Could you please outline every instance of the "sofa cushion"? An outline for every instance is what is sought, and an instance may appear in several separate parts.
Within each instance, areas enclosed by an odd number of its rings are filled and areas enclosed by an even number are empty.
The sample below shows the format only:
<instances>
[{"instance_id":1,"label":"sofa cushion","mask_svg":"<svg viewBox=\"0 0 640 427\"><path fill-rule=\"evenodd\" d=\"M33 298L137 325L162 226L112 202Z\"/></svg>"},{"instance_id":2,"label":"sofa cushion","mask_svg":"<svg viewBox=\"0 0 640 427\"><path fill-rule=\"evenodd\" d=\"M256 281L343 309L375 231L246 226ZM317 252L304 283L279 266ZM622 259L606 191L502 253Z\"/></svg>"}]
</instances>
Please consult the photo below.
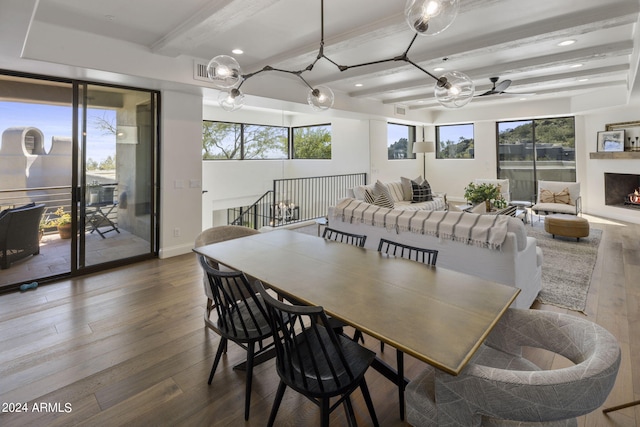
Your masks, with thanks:
<instances>
[{"instance_id":1,"label":"sofa cushion","mask_svg":"<svg viewBox=\"0 0 640 427\"><path fill-rule=\"evenodd\" d=\"M525 227L523 221L514 217L510 217L507 226L507 232L513 232L516 236L517 248L519 252L525 249L527 245L527 235Z\"/></svg>"},{"instance_id":2,"label":"sofa cushion","mask_svg":"<svg viewBox=\"0 0 640 427\"><path fill-rule=\"evenodd\" d=\"M391 181L393 182L388 182L384 184L390 196L394 203L405 200L404 197L404 192L401 181Z\"/></svg>"},{"instance_id":3,"label":"sofa cushion","mask_svg":"<svg viewBox=\"0 0 640 427\"><path fill-rule=\"evenodd\" d=\"M572 205L576 204L572 200L568 188L564 188L561 192L554 192L550 190L546 189L540 189L540 203L553 203L568 204Z\"/></svg>"},{"instance_id":4,"label":"sofa cushion","mask_svg":"<svg viewBox=\"0 0 640 427\"><path fill-rule=\"evenodd\" d=\"M422 183L418 183L415 181L411 181L412 189L412 202L422 202L434 200L433 199L431 191L431 187L426 180Z\"/></svg>"}]
</instances>

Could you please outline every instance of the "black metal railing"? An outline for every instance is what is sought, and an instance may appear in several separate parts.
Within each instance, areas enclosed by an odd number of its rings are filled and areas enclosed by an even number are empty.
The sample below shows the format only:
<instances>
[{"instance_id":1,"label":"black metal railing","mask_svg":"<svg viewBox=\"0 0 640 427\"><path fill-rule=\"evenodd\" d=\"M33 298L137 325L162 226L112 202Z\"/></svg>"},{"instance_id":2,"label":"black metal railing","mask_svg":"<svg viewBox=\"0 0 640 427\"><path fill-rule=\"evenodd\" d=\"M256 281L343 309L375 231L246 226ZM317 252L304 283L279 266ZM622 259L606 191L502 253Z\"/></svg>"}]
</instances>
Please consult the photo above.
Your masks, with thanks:
<instances>
[{"instance_id":1,"label":"black metal railing","mask_svg":"<svg viewBox=\"0 0 640 427\"><path fill-rule=\"evenodd\" d=\"M327 215L328 207L336 204L338 200L347 196L347 189L366 184L366 173L283 179L273 180L273 189L265 193L251 206L228 209L228 224L248 226L257 229L266 226L276 227L323 217Z\"/></svg>"}]
</instances>

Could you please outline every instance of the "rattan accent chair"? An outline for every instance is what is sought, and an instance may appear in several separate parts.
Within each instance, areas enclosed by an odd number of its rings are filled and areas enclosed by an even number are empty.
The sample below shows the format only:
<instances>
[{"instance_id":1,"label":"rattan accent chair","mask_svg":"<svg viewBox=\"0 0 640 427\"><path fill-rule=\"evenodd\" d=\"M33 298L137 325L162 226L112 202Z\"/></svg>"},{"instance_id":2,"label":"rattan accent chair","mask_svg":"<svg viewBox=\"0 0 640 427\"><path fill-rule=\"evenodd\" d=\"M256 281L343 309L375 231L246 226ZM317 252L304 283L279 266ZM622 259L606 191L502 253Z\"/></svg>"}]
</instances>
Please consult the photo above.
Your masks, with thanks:
<instances>
[{"instance_id":1,"label":"rattan accent chair","mask_svg":"<svg viewBox=\"0 0 640 427\"><path fill-rule=\"evenodd\" d=\"M283 303L270 296L259 281L255 284L267 306L276 349L276 367L280 380L276 395L268 422L268 426L273 426L286 388L289 387L301 394L320 407L321 426L329 426L330 413L340 405L344 405L350 425L357 425L350 396L356 389L360 387L374 426L378 426L378 421L365 378L365 373L375 358L375 353L365 348L345 337L334 332L322 307L293 305ZM341 396L331 405L329 399Z\"/></svg>"}]
</instances>

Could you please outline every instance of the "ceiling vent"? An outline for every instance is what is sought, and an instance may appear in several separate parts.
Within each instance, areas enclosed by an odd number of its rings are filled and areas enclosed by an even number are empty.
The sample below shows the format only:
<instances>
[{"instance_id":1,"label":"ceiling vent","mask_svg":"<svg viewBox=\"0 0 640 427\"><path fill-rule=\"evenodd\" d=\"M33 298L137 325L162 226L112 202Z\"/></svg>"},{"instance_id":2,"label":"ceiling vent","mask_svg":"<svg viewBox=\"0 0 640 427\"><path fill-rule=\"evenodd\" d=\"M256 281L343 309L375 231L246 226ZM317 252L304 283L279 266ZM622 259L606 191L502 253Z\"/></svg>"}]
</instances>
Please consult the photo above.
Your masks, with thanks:
<instances>
[{"instance_id":1,"label":"ceiling vent","mask_svg":"<svg viewBox=\"0 0 640 427\"><path fill-rule=\"evenodd\" d=\"M407 107L403 105L395 105L395 115L400 116L405 116L406 114Z\"/></svg>"},{"instance_id":2,"label":"ceiling vent","mask_svg":"<svg viewBox=\"0 0 640 427\"><path fill-rule=\"evenodd\" d=\"M209 82L210 82L209 77L208 79L207 69L208 63L198 62L199 61L194 61L194 69L193 71L194 75L194 80Z\"/></svg>"}]
</instances>

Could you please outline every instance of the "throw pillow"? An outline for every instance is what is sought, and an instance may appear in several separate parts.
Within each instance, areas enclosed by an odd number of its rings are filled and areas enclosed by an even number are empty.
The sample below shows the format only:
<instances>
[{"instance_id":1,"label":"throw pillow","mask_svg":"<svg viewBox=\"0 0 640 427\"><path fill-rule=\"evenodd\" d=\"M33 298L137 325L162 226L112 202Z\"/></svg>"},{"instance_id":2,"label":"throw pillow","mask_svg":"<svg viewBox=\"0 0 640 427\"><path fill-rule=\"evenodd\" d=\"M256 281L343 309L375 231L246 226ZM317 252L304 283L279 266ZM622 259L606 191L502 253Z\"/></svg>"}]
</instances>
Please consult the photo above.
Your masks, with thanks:
<instances>
[{"instance_id":1,"label":"throw pillow","mask_svg":"<svg viewBox=\"0 0 640 427\"><path fill-rule=\"evenodd\" d=\"M426 180L420 184L415 181L411 181L412 187L412 203L417 203L421 202L432 201L433 199L430 186Z\"/></svg>"},{"instance_id":2,"label":"throw pillow","mask_svg":"<svg viewBox=\"0 0 640 427\"><path fill-rule=\"evenodd\" d=\"M367 203L374 204L374 196L371 190L367 189L365 189L364 192L364 201Z\"/></svg>"},{"instance_id":3,"label":"throw pillow","mask_svg":"<svg viewBox=\"0 0 640 427\"><path fill-rule=\"evenodd\" d=\"M552 203L569 204L573 204L571 200L570 195L568 188L566 188L561 191L557 193L545 189L541 189L540 194L540 203Z\"/></svg>"},{"instance_id":4,"label":"throw pillow","mask_svg":"<svg viewBox=\"0 0 640 427\"><path fill-rule=\"evenodd\" d=\"M380 194L384 194L389 201L393 201L394 199L386 185L379 180L378 179L374 186L374 192L373 190L374 198L378 196Z\"/></svg>"},{"instance_id":5,"label":"throw pillow","mask_svg":"<svg viewBox=\"0 0 640 427\"><path fill-rule=\"evenodd\" d=\"M384 193L385 192L380 192L374 196L373 204L374 204L381 207L392 209L394 208L394 204L391 198Z\"/></svg>"},{"instance_id":6,"label":"throw pillow","mask_svg":"<svg viewBox=\"0 0 640 427\"><path fill-rule=\"evenodd\" d=\"M403 200L408 201L412 201L412 188L411 181L414 181L418 183L422 183L423 181L422 176L419 176L412 180L408 178L404 177L401 177L401 180L403 192Z\"/></svg>"}]
</instances>

